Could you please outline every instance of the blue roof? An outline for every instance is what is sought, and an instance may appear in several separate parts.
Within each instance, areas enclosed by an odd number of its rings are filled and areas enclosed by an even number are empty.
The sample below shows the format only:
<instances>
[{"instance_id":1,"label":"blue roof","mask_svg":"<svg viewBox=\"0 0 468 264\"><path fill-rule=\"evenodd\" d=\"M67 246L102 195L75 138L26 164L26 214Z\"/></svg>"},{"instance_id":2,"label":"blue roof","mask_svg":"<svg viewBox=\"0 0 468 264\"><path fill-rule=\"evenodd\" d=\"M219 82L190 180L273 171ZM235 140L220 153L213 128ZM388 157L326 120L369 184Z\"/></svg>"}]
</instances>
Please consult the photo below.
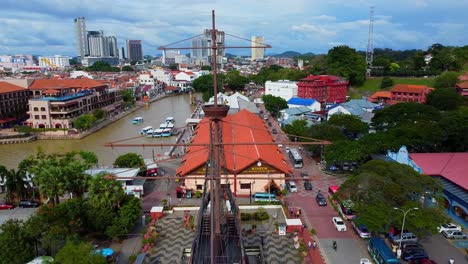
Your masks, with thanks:
<instances>
[{"instance_id":1,"label":"blue roof","mask_svg":"<svg viewBox=\"0 0 468 264\"><path fill-rule=\"evenodd\" d=\"M311 99L301 98L294 97L290 99L289 99L287 103L289 104L298 105L309 106L316 102L316 100L315 99Z\"/></svg>"}]
</instances>

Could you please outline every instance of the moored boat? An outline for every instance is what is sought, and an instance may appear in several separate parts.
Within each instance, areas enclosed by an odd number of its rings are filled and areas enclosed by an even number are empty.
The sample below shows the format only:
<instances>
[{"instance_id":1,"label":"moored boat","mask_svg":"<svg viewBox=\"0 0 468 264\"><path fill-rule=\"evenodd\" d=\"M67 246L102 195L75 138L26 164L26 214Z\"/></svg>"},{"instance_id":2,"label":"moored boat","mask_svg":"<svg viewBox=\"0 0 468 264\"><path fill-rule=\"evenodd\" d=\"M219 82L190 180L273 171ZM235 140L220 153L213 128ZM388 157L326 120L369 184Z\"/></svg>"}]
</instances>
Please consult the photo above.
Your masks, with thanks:
<instances>
[{"instance_id":1,"label":"moored boat","mask_svg":"<svg viewBox=\"0 0 468 264\"><path fill-rule=\"evenodd\" d=\"M132 124L139 124L143 123L144 120L143 117L136 117L132 120Z\"/></svg>"}]
</instances>

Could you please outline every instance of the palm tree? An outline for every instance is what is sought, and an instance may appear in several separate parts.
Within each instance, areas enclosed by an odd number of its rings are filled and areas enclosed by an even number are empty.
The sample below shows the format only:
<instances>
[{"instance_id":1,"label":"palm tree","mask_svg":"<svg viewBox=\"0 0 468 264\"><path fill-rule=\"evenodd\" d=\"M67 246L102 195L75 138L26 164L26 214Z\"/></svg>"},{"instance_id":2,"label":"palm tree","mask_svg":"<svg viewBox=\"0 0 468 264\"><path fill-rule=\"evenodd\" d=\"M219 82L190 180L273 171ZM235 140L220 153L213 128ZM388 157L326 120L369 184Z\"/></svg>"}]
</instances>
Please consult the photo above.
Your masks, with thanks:
<instances>
[{"instance_id":1,"label":"palm tree","mask_svg":"<svg viewBox=\"0 0 468 264\"><path fill-rule=\"evenodd\" d=\"M61 165L56 155L50 155L44 159L38 160L31 169L31 170L34 175L33 182L38 186L40 193L43 197L47 197L52 200L53 204L59 204L59 197L64 194L64 179Z\"/></svg>"},{"instance_id":2,"label":"palm tree","mask_svg":"<svg viewBox=\"0 0 468 264\"><path fill-rule=\"evenodd\" d=\"M89 200L91 205L99 207L108 207L113 208L120 207L120 203L123 199L125 194L123 190L120 182L110 179L105 178L106 173L97 175L91 180L89 188Z\"/></svg>"},{"instance_id":3,"label":"palm tree","mask_svg":"<svg viewBox=\"0 0 468 264\"><path fill-rule=\"evenodd\" d=\"M27 193L27 189L25 185L25 181L24 179L26 175L25 171L20 169L16 170L13 169L9 170L4 166L0 165L0 176L1 180L5 183L7 193L6 198L7 201L13 201L18 198L20 199L24 197Z\"/></svg>"}]
</instances>

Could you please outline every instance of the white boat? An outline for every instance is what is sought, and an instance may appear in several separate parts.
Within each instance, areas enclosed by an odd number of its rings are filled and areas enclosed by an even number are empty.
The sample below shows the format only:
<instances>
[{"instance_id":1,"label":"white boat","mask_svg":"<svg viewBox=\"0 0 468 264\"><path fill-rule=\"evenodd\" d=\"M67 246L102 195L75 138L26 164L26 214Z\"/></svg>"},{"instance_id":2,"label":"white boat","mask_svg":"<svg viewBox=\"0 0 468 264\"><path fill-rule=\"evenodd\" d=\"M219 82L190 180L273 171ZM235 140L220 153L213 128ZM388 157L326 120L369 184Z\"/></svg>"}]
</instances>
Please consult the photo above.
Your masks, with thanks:
<instances>
[{"instance_id":1,"label":"white boat","mask_svg":"<svg viewBox=\"0 0 468 264\"><path fill-rule=\"evenodd\" d=\"M159 126L160 129L166 129L168 127L169 123L161 123Z\"/></svg>"},{"instance_id":2,"label":"white boat","mask_svg":"<svg viewBox=\"0 0 468 264\"><path fill-rule=\"evenodd\" d=\"M172 134L172 129L168 128L166 128L166 130L165 128L161 134L162 137L170 137Z\"/></svg>"},{"instance_id":3,"label":"white boat","mask_svg":"<svg viewBox=\"0 0 468 264\"><path fill-rule=\"evenodd\" d=\"M132 120L132 124L138 124L143 123L144 120L143 117L137 117Z\"/></svg>"},{"instance_id":4,"label":"white boat","mask_svg":"<svg viewBox=\"0 0 468 264\"><path fill-rule=\"evenodd\" d=\"M152 130L152 126L146 126L148 127L144 127L142 130L141 128L140 134L142 135L146 135L149 130Z\"/></svg>"},{"instance_id":5,"label":"white boat","mask_svg":"<svg viewBox=\"0 0 468 264\"><path fill-rule=\"evenodd\" d=\"M147 137L153 137L154 131L156 130L151 129L146 132Z\"/></svg>"},{"instance_id":6,"label":"white boat","mask_svg":"<svg viewBox=\"0 0 468 264\"><path fill-rule=\"evenodd\" d=\"M162 135L163 129L155 129L153 132L152 137L156 137L155 138L163 136Z\"/></svg>"},{"instance_id":7,"label":"white boat","mask_svg":"<svg viewBox=\"0 0 468 264\"><path fill-rule=\"evenodd\" d=\"M174 124L175 122L175 121L174 117L167 117L165 120L166 123L170 123Z\"/></svg>"}]
</instances>

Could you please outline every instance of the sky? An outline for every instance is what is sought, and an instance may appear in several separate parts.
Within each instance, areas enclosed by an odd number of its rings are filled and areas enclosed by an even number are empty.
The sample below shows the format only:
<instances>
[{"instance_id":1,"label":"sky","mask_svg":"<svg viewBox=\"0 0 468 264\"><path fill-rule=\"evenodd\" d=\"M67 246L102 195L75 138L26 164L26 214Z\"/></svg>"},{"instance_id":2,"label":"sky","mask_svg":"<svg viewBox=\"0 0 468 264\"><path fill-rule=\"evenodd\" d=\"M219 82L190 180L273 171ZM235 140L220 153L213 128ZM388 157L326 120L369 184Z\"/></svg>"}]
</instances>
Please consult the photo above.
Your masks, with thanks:
<instances>
[{"instance_id":1,"label":"sky","mask_svg":"<svg viewBox=\"0 0 468 264\"><path fill-rule=\"evenodd\" d=\"M201 34L205 28L211 28L211 10L215 10L217 28L231 35L249 39L253 36L264 36L266 43L273 47L265 53L276 54L286 51L311 52L317 54L325 53L334 46L347 45L358 50L366 50L368 39L370 6L374 6L374 48L409 49L425 49L436 42L444 45L463 46L468 44L468 17L465 13L468 9L468 1L448 0L285 0L147 0L0 0L0 54L11 54L60 55L75 56L77 52L73 19L77 17L85 17L87 30L103 30L105 35L117 37L120 46L124 46L126 39L142 39L144 55L159 55L158 47ZM226 36L226 46L239 45L250 46L249 42ZM225 52L236 54L250 55L250 49L229 49ZM187 41L171 47L189 47L191 42Z\"/></svg>"}]
</instances>

